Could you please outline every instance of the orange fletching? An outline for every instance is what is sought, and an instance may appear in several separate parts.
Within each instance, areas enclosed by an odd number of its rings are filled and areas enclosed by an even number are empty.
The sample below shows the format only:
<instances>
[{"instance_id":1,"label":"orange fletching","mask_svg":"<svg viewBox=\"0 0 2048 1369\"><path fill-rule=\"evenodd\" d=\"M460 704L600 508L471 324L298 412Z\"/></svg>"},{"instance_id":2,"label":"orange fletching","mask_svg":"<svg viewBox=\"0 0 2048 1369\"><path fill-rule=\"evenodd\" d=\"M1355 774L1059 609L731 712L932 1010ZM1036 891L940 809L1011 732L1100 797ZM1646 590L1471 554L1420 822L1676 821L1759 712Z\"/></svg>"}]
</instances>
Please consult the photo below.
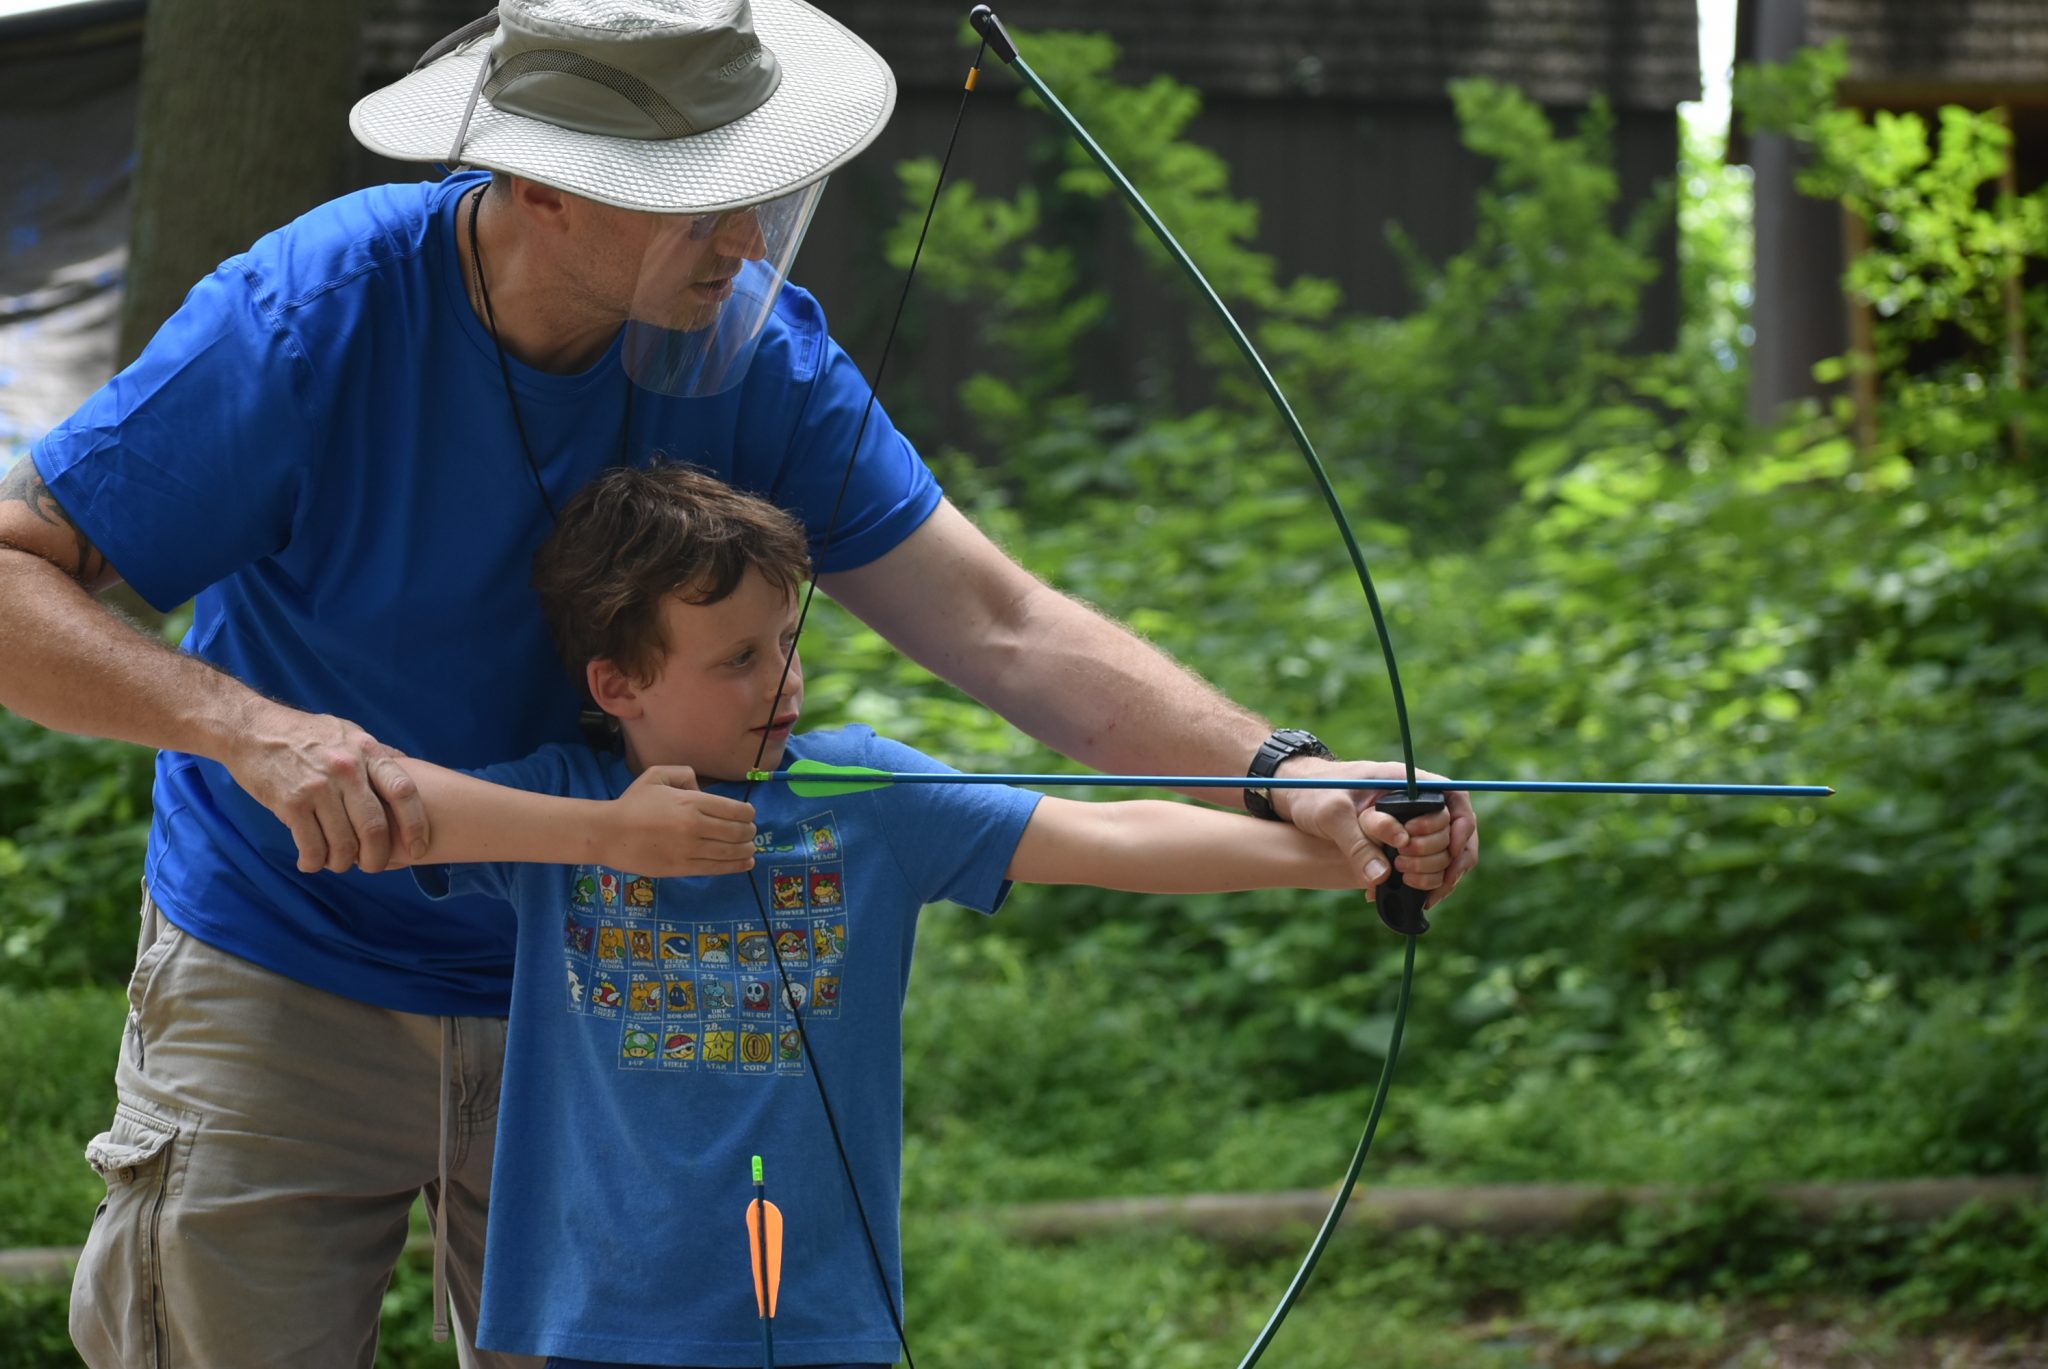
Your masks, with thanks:
<instances>
[{"instance_id":1,"label":"orange fletching","mask_svg":"<svg viewBox=\"0 0 2048 1369\"><path fill-rule=\"evenodd\" d=\"M758 1311L769 1320L775 1316L780 1283L783 1239L783 1219L779 1208L772 1202L766 1202L765 1236L762 1219L763 1200L749 1201L746 1217Z\"/></svg>"}]
</instances>

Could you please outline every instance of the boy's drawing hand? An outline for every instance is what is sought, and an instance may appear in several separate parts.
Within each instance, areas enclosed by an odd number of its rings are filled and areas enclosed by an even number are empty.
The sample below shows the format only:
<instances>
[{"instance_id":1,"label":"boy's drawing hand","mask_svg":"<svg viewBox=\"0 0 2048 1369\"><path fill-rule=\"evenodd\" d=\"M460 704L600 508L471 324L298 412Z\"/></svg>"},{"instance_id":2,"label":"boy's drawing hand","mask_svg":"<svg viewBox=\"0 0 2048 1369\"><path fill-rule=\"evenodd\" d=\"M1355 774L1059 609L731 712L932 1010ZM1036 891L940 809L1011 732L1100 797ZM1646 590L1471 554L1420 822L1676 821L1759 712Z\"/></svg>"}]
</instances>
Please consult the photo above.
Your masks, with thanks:
<instances>
[{"instance_id":1,"label":"boy's drawing hand","mask_svg":"<svg viewBox=\"0 0 2048 1369\"><path fill-rule=\"evenodd\" d=\"M1448 792L1446 810L1414 819L1406 826L1373 806L1380 791L1304 790L1272 790L1274 809L1300 830L1329 840L1344 852L1371 897L1388 873L1381 845L1394 846L1400 853L1395 863L1409 887L1432 891L1425 907L1435 907L1478 862L1479 848L1476 818L1468 796L1461 791ZM1301 756L1284 764L1278 773L1291 777L1399 778L1406 774L1403 766L1393 762L1334 762ZM1444 777L1418 769L1417 776L1436 780Z\"/></svg>"},{"instance_id":2,"label":"boy's drawing hand","mask_svg":"<svg viewBox=\"0 0 2048 1369\"><path fill-rule=\"evenodd\" d=\"M693 768L685 766L651 766L614 802L603 840L607 864L657 877L714 875L748 871L754 865L754 809L749 803L701 791Z\"/></svg>"}]
</instances>

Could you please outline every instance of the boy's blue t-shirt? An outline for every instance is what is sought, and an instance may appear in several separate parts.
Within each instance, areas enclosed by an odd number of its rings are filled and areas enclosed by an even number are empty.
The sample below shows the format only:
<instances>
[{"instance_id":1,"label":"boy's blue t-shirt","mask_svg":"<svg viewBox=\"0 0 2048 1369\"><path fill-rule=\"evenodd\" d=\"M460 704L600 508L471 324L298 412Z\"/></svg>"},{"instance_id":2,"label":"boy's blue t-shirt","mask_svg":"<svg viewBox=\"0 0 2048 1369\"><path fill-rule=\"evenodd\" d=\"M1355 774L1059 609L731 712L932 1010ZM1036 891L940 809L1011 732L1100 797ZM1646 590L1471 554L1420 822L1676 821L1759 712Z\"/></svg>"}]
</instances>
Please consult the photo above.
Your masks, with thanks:
<instances>
[{"instance_id":1,"label":"boy's blue t-shirt","mask_svg":"<svg viewBox=\"0 0 2048 1369\"><path fill-rule=\"evenodd\" d=\"M531 558L552 525L528 467L492 340L469 304L455 247L461 197L482 178L463 174L436 184L381 186L336 200L262 240L200 283L139 359L32 450L40 474L78 527L147 601L165 610L197 595L185 648L285 704L348 718L400 751L466 769L577 737L579 697L550 644L530 582ZM211 760L162 752L146 871L152 895L174 923L215 946L322 989L399 1010L435 1014L503 1014L511 973L506 921L482 899L429 909L405 874L299 874L289 831ZM561 377L508 362L532 453L556 509L605 465L664 457L693 462L796 513L820 540L869 396L866 381L829 335L813 298L786 287L743 384L716 399L672 400L629 387L614 349L584 373ZM824 568L858 567L894 547L935 509L941 493L917 454L878 410L869 421Z\"/></svg>"},{"instance_id":2,"label":"boy's blue t-shirt","mask_svg":"<svg viewBox=\"0 0 2048 1369\"><path fill-rule=\"evenodd\" d=\"M653 879L614 869L513 863L422 868L415 875L428 891L485 894L514 906L519 939L495 1163L479 1344L494 1350L636 1364L755 1365L761 1354L747 1231L751 1155L763 1156L768 1194L784 1215L783 1281L775 1334L777 1357L791 1363L894 1362L898 1345L810 1071L815 1053L870 1224L900 1306L901 1018L919 907L942 899L992 913L1007 895L1006 871L1040 795L1002 786L914 785L825 799L799 799L783 784L755 787L757 865L749 876ZM503 785L578 798L616 798L633 780L620 757L553 745L526 759L477 772ZM947 767L860 727L792 738L787 758L942 772ZM760 917L763 906L804 1027L799 1037ZM712 784L711 791L739 796L743 785Z\"/></svg>"}]
</instances>

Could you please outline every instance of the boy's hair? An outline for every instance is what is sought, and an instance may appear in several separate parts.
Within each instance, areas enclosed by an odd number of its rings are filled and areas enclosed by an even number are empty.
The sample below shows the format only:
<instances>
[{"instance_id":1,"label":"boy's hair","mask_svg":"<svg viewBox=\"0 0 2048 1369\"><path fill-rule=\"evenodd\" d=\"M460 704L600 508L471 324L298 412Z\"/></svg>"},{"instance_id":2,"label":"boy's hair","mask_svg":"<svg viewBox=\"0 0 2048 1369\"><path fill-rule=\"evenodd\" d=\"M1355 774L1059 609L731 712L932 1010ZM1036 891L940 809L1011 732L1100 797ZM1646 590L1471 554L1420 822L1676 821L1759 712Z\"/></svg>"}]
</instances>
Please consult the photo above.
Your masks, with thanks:
<instances>
[{"instance_id":1,"label":"boy's hair","mask_svg":"<svg viewBox=\"0 0 2048 1369\"><path fill-rule=\"evenodd\" d=\"M759 571L770 584L793 595L811 574L805 530L794 517L761 498L738 491L697 467L664 463L648 469L612 467L593 480L564 507L555 528L536 555L533 578L551 634L570 673L587 692L587 664L594 659L610 659L637 685L652 683L668 648L660 605L671 594L698 605L718 603L733 593L749 568Z\"/></svg>"}]
</instances>

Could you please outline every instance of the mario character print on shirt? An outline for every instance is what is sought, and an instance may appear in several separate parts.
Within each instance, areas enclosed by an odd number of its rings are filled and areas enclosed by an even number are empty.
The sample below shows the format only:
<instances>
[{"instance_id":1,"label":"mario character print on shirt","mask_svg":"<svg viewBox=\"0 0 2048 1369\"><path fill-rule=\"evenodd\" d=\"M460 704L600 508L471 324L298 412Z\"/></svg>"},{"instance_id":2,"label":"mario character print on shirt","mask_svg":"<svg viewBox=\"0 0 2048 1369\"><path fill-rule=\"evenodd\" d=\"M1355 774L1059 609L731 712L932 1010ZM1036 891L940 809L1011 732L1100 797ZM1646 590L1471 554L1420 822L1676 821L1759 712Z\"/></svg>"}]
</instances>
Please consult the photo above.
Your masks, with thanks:
<instances>
[{"instance_id":1,"label":"mario character print on shirt","mask_svg":"<svg viewBox=\"0 0 2048 1369\"><path fill-rule=\"evenodd\" d=\"M774 1066L774 1038L770 1031L756 1027L748 1027L741 1030L739 1037L739 1064L741 1073L750 1074L768 1073Z\"/></svg>"},{"instance_id":2,"label":"mario character print on shirt","mask_svg":"<svg viewBox=\"0 0 2048 1369\"><path fill-rule=\"evenodd\" d=\"M646 1069L655 1067L661 1038L661 1030L659 1022L628 1021L621 1035L620 1054L620 1067L632 1069Z\"/></svg>"},{"instance_id":3,"label":"mario character print on shirt","mask_svg":"<svg viewBox=\"0 0 2048 1369\"><path fill-rule=\"evenodd\" d=\"M840 1001L840 978L835 974L821 974L815 978L812 988L812 998L806 1015L809 1020L829 1019L838 1016Z\"/></svg>"},{"instance_id":4,"label":"mario character print on shirt","mask_svg":"<svg viewBox=\"0 0 2048 1369\"><path fill-rule=\"evenodd\" d=\"M697 922L677 915L686 906L663 897L659 879L593 866L578 867L572 872L563 924L566 1008L573 1014L608 1020L603 1030L620 1069L767 1075L804 1073L808 1047L800 1022L839 1019L851 920L845 844L834 814L827 810L789 828L764 831L755 841L766 869L770 914L765 927L758 921Z\"/></svg>"},{"instance_id":5,"label":"mario character print on shirt","mask_svg":"<svg viewBox=\"0 0 2048 1369\"><path fill-rule=\"evenodd\" d=\"M736 1010L737 1000L732 980L722 977L707 977L699 979L699 988L703 1013L709 1016L730 1014Z\"/></svg>"},{"instance_id":6,"label":"mario character print on shirt","mask_svg":"<svg viewBox=\"0 0 2048 1369\"><path fill-rule=\"evenodd\" d=\"M845 894L842 866L835 863L830 865L818 865L811 868L808 879L809 905L815 909L837 909L845 904Z\"/></svg>"},{"instance_id":7,"label":"mario character print on shirt","mask_svg":"<svg viewBox=\"0 0 2048 1369\"><path fill-rule=\"evenodd\" d=\"M594 943L595 927L593 923L579 919L573 909L565 913L563 942L565 951L578 956L588 956Z\"/></svg>"},{"instance_id":8,"label":"mario character print on shirt","mask_svg":"<svg viewBox=\"0 0 2048 1369\"><path fill-rule=\"evenodd\" d=\"M776 957L783 968L791 971L808 968L810 964L810 940L808 919L775 918L773 922Z\"/></svg>"},{"instance_id":9,"label":"mario character print on shirt","mask_svg":"<svg viewBox=\"0 0 2048 1369\"><path fill-rule=\"evenodd\" d=\"M631 976L628 998L628 1012L637 1015L661 1013L663 997L661 981L656 977L637 973Z\"/></svg>"},{"instance_id":10,"label":"mario character print on shirt","mask_svg":"<svg viewBox=\"0 0 2048 1369\"><path fill-rule=\"evenodd\" d=\"M740 929L735 936L736 952L739 965L744 969L759 971L772 963L769 937L762 929L755 927Z\"/></svg>"},{"instance_id":11,"label":"mario character print on shirt","mask_svg":"<svg viewBox=\"0 0 2048 1369\"><path fill-rule=\"evenodd\" d=\"M812 926L812 939L815 956L819 964L835 964L843 960L846 952L846 925L844 919L819 919Z\"/></svg>"},{"instance_id":12,"label":"mario character print on shirt","mask_svg":"<svg viewBox=\"0 0 2048 1369\"><path fill-rule=\"evenodd\" d=\"M801 824L806 854L813 860L829 860L838 859L841 853L835 820L830 812Z\"/></svg>"},{"instance_id":13,"label":"mario character print on shirt","mask_svg":"<svg viewBox=\"0 0 2048 1369\"><path fill-rule=\"evenodd\" d=\"M707 1072L732 1073L736 1064L737 1033L733 1028L706 1029L701 1038L701 1060Z\"/></svg>"},{"instance_id":14,"label":"mario character print on shirt","mask_svg":"<svg viewBox=\"0 0 2048 1369\"><path fill-rule=\"evenodd\" d=\"M693 1015L697 1012L696 983L694 979L671 975L665 979L663 987L663 999L666 1013L670 1016Z\"/></svg>"},{"instance_id":15,"label":"mario character print on shirt","mask_svg":"<svg viewBox=\"0 0 2048 1369\"><path fill-rule=\"evenodd\" d=\"M694 933L687 925L663 921L657 927L657 950L660 961L664 969L672 972L681 969L687 969L694 961Z\"/></svg>"},{"instance_id":16,"label":"mario character print on shirt","mask_svg":"<svg viewBox=\"0 0 2048 1369\"><path fill-rule=\"evenodd\" d=\"M600 968L593 971L587 998L590 1015L606 1018L617 1018L621 1016L626 1002L627 990L623 974L614 970Z\"/></svg>"}]
</instances>

